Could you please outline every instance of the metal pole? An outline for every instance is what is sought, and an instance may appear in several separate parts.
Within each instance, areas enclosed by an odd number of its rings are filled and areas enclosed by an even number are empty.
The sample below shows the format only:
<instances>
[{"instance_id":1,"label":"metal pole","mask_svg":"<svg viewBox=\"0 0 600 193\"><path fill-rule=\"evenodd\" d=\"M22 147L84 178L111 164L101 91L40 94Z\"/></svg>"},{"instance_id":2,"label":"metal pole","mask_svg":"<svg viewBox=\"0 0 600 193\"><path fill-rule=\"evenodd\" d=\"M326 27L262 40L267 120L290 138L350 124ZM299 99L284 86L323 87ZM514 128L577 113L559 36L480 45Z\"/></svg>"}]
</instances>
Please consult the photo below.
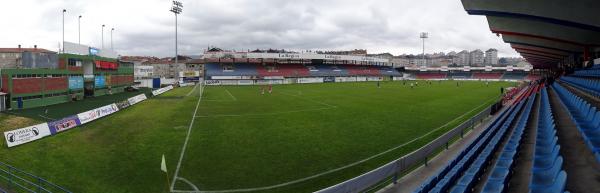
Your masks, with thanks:
<instances>
[{"instance_id":1,"label":"metal pole","mask_svg":"<svg viewBox=\"0 0 600 193\"><path fill-rule=\"evenodd\" d=\"M64 48L65 40L65 21L64 16L65 18L66 9L63 9L62 20L62 51L64 54L65 50Z\"/></svg>"},{"instance_id":2,"label":"metal pole","mask_svg":"<svg viewBox=\"0 0 600 193\"><path fill-rule=\"evenodd\" d=\"M113 43L113 34L114 28L112 28L111 31L111 50L115 51L114 50Z\"/></svg>"},{"instance_id":3,"label":"metal pole","mask_svg":"<svg viewBox=\"0 0 600 193\"><path fill-rule=\"evenodd\" d=\"M176 23L175 28L175 64L179 63L178 62L178 32L177 30L178 26L177 28L178 23L177 22L177 13L175 13L175 25Z\"/></svg>"},{"instance_id":4,"label":"metal pole","mask_svg":"<svg viewBox=\"0 0 600 193\"><path fill-rule=\"evenodd\" d=\"M422 57L423 59L423 65L426 66L425 53L425 38L421 38L423 39L423 53L422 51L423 55Z\"/></svg>"},{"instance_id":5,"label":"metal pole","mask_svg":"<svg viewBox=\"0 0 600 193\"><path fill-rule=\"evenodd\" d=\"M80 30L80 21L82 17L81 14L78 18L78 44L80 45L81 44L80 35L81 35Z\"/></svg>"},{"instance_id":6,"label":"metal pole","mask_svg":"<svg viewBox=\"0 0 600 193\"><path fill-rule=\"evenodd\" d=\"M103 37L101 39L102 43L101 41L102 49L104 49L104 43L103 39L104 41L103 36L103 31L105 26L103 23L102 28L102 33L101 37Z\"/></svg>"}]
</instances>

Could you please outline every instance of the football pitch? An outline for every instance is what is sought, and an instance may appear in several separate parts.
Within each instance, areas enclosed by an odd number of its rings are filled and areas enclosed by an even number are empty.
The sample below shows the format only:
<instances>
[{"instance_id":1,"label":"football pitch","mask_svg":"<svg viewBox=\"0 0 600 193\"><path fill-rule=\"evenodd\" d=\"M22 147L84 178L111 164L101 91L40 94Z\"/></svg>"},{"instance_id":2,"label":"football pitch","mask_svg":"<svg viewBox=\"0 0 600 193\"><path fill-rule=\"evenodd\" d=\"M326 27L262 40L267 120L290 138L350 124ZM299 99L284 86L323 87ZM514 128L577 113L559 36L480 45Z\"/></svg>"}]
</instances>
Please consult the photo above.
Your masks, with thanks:
<instances>
[{"instance_id":1,"label":"football pitch","mask_svg":"<svg viewBox=\"0 0 600 193\"><path fill-rule=\"evenodd\" d=\"M420 147L487 107L498 99L500 87L509 87L516 83L492 82L487 86L484 82L458 82L454 81L430 82L421 81L412 89L409 82L382 82L379 88L375 82L280 85L273 86L273 92L262 93L260 86L215 86L178 88L102 119L58 135L13 148L7 148L3 139L0 145L0 161L7 163L61 185L74 192L168 192L172 182L174 191L233 191L254 190L258 192L311 192L327 187L367 172ZM19 127L6 125L7 115L0 115L0 130L5 131ZM164 153L169 176L160 170L161 157Z\"/></svg>"}]
</instances>

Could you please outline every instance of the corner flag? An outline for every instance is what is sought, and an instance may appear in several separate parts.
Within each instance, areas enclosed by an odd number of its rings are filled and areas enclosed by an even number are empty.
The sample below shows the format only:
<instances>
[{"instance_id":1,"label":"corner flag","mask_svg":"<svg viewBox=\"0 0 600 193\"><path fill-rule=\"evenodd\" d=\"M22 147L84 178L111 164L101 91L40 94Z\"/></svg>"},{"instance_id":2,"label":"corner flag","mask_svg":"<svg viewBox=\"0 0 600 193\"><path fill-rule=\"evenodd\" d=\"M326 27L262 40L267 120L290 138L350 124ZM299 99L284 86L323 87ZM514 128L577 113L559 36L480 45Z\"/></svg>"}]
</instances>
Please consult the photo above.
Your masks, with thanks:
<instances>
[{"instance_id":1,"label":"corner flag","mask_svg":"<svg viewBox=\"0 0 600 193\"><path fill-rule=\"evenodd\" d=\"M166 163L164 154L162 155L161 170L164 171L166 174L167 170Z\"/></svg>"}]
</instances>

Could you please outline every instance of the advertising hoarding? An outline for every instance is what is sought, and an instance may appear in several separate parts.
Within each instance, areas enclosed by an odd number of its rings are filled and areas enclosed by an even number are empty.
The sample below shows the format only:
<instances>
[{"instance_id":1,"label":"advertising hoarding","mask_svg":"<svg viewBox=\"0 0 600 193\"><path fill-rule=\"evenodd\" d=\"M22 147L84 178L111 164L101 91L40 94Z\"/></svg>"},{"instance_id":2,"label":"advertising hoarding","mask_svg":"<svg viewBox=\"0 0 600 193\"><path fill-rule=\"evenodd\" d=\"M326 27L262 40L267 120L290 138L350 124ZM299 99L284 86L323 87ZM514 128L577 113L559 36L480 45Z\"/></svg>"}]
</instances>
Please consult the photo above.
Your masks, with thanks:
<instances>
[{"instance_id":1,"label":"advertising hoarding","mask_svg":"<svg viewBox=\"0 0 600 193\"><path fill-rule=\"evenodd\" d=\"M44 123L36 125L15 130L4 132L4 134L6 141L8 147L11 147L27 143L33 141L37 140L50 135L51 133L47 123Z\"/></svg>"},{"instance_id":2,"label":"advertising hoarding","mask_svg":"<svg viewBox=\"0 0 600 193\"><path fill-rule=\"evenodd\" d=\"M82 124L81 123L78 118L77 116L69 116L60 120L49 122L48 121L48 126L52 135L56 134L57 133L65 131L78 126Z\"/></svg>"},{"instance_id":3,"label":"advertising hoarding","mask_svg":"<svg viewBox=\"0 0 600 193\"><path fill-rule=\"evenodd\" d=\"M79 119L81 124L85 124L90 122L118 111L118 107L113 103L114 104L104 106L99 108L88 111L81 113L80 112L77 116Z\"/></svg>"}]
</instances>

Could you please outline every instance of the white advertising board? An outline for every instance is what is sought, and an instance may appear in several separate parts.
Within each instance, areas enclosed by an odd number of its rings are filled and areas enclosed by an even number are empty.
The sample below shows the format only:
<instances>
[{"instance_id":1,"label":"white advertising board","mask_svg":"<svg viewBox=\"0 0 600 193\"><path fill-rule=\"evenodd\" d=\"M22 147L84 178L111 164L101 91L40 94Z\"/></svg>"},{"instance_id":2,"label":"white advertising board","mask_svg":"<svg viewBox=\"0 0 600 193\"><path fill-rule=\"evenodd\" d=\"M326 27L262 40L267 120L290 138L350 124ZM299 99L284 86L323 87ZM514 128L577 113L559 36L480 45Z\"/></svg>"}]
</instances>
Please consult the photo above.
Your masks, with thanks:
<instances>
[{"instance_id":1,"label":"white advertising board","mask_svg":"<svg viewBox=\"0 0 600 193\"><path fill-rule=\"evenodd\" d=\"M211 85L221 85L221 81L219 80L207 80L206 79L205 84L210 86Z\"/></svg>"},{"instance_id":2,"label":"white advertising board","mask_svg":"<svg viewBox=\"0 0 600 193\"><path fill-rule=\"evenodd\" d=\"M237 80L242 79L242 76L211 76L211 79L218 80Z\"/></svg>"},{"instance_id":3,"label":"white advertising board","mask_svg":"<svg viewBox=\"0 0 600 193\"><path fill-rule=\"evenodd\" d=\"M367 77L367 81L383 81L383 77Z\"/></svg>"},{"instance_id":4,"label":"white advertising board","mask_svg":"<svg viewBox=\"0 0 600 193\"><path fill-rule=\"evenodd\" d=\"M99 108L84 112L77 115L80 120L81 124L85 124L105 116L109 115L118 111L118 109L117 105L113 103L114 104L104 106Z\"/></svg>"},{"instance_id":5,"label":"white advertising board","mask_svg":"<svg viewBox=\"0 0 600 193\"><path fill-rule=\"evenodd\" d=\"M168 91L173 89L173 86L172 85L168 85L170 86L165 87L152 91L153 95L156 96L164 93Z\"/></svg>"},{"instance_id":6,"label":"white advertising board","mask_svg":"<svg viewBox=\"0 0 600 193\"><path fill-rule=\"evenodd\" d=\"M50 135L51 133L47 123L42 123L44 124L40 124L36 125L15 130L4 132L4 134L8 147L11 147L27 143L33 141L37 140Z\"/></svg>"},{"instance_id":7,"label":"white advertising board","mask_svg":"<svg viewBox=\"0 0 600 193\"><path fill-rule=\"evenodd\" d=\"M252 85L254 84L254 80L238 80L238 85Z\"/></svg>"},{"instance_id":8,"label":"white advertising board","mask_svg":"<svg viewBox=\"0 0 600 193\"><path fill-rule=\"evenodd\" d=\"M367 81L367 77L356 77L356 81L359 82L363 82Z\"/></svg>"},{"instance_id":9,"label":"white advertising board","mask_svg":"<svg viewBox=\"0 0 600 193\"><path fill-rule=\"evenodd\" d=\"M323 78L298 78L298 83L302 84L311 83L323 83Z\"/></svg>"},{"instance_id":10,"label":"white advertising board","mask_svg":"<svg viewBox=\"0 0 600 193\"><path fill-rule=\"evenodd\" d=\"M147 99L146 95L145 94L142 94L135 96L128 99L128 101L130 105L134 105L138 103Z\"/></svg>"}]
</instances>

